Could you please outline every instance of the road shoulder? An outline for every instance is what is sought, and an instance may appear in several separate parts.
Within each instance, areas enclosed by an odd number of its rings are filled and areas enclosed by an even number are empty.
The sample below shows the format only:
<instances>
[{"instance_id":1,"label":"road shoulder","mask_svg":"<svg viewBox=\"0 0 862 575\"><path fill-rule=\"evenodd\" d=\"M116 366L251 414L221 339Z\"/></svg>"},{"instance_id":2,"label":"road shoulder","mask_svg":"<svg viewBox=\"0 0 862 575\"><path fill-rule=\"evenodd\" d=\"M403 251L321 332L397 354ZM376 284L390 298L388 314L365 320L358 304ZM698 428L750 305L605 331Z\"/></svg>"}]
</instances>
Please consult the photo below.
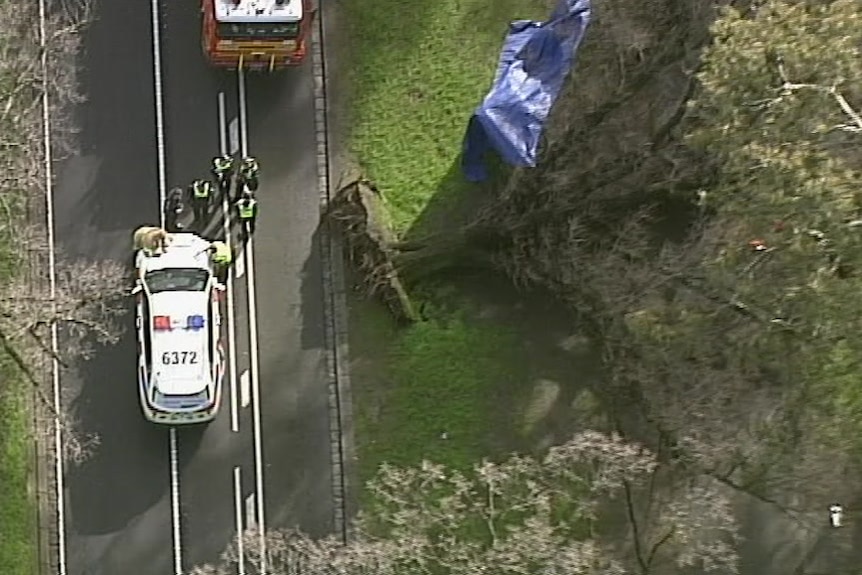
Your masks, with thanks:
<instances>
[{"instance_id":1,"label":"road shoulder","mask_svg":"<svg viewBox=\"0 0 862 575\"><path fill-rule=\"evenodd\" d=\"M327 346L327 366L329 378L330 423L333 460L333 485L335 504L335 525L342 530L341 537L350 538L350 520L355 516L357 508L357 468L354 441L354 425L349 371L348 322L342 242L334 226L330 226L325 216L330 199L340 185L347 168L343 116L344 108L338 95L344 94L339 64L344 61L339 50L339 1L319 2L318 24L315 28L313 61L315 80L315 105L317 118L318 162L319 170L318 181L321 205L320 241L323 260L324 306Z\"/></svg>"}]
</instances>

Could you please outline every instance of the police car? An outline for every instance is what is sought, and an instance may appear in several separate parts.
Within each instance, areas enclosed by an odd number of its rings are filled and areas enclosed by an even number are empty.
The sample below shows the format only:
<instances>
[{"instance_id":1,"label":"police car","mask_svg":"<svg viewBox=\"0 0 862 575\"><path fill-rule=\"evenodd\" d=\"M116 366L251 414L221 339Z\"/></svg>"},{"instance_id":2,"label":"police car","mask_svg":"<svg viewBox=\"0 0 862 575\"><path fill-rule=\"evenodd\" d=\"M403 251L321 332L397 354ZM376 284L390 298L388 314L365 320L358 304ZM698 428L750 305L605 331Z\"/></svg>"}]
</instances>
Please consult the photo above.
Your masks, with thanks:
<instances>
[{"instance_id":1,"label":"police car","mask_svg":"<svg viewBox=\"0 0 862 575\"><path fill-rule=\"evenodd\" d=\"M225 368L225 356L221 340L220 300L225 287L217 281L207 250L210 243L192 233L176 233L162 255L149 255L142 249L135 254L136 284L131 293L136 297L136 325L138 345L138 385L141 404L145 417L152 422L170 424L204 423L215 419L219 408Z\"/></svg>"}]
</instances>

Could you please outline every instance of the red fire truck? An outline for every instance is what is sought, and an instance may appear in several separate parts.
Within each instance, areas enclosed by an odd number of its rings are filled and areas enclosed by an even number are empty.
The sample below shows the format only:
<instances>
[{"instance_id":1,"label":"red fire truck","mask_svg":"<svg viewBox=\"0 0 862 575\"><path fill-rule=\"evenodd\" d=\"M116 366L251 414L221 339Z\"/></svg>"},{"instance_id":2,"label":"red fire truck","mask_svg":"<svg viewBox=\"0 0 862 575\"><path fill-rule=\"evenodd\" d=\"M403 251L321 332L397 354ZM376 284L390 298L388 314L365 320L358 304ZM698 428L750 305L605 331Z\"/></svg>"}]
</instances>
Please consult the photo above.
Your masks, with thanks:
<instances>
[{"instance_id":1,"label":"red fire truck","mask_svg":"<svg viewBox=\"0 0 862 575\"><path fill-rule=\"evenodd\" d=\"M232 69L254 69L271 71L301 64L306 56L314 13L311 0L202 0L203 23L202 36L203 51L213 66Z\"/></svg>"}]
</instances>

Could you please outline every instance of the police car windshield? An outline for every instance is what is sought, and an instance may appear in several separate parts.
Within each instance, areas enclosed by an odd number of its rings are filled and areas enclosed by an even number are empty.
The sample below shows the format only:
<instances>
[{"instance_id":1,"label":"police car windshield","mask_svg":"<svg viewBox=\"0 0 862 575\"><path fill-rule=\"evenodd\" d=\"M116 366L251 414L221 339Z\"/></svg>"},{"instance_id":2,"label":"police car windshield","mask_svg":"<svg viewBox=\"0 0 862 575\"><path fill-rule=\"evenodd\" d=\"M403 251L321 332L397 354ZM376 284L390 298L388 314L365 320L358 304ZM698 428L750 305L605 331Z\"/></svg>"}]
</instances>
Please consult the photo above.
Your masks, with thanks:
<instances>
[{"instance_id":1,"label":"police car windshield","mask_svg":"<svg viewBox=\"0 0 862 575\"><path fill-rule=\"evenodd\" d=\"M218 34L219 38L227 40L241 40L245 39L249 40L273 38L281 40L295 39L299 33L299 22L279 22L275 23L269 22L258 23L254 22L243 22L239 23L229 22L223 22L218 24Z\"/></svg>"},{"instance_id":2,"label":"police car windshield","mask_svg":"<svg viewBox=\"0 0 862 575\"><path fill-rule=\"evenodd\" d=\"M203 291L207 284L209 277L208 272L202 269L186 268L176 268L172 269L165 269L148 272L145 276L145 281L150 292L155 293L167 291Z\"/></svg>"}]
</instances>

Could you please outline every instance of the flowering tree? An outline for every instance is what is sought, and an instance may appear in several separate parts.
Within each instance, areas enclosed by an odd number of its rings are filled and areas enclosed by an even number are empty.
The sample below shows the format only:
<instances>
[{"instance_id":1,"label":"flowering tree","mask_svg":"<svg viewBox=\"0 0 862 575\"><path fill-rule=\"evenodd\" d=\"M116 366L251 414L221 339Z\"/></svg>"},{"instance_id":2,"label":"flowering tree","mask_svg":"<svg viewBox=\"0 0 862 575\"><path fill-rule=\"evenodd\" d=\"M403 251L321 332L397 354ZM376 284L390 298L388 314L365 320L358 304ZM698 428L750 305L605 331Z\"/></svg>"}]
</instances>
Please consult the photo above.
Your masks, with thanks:
<instances>
[{"instance_id":1,"label":"flowering tree","mask_svg":"<svg viewBox=\"0 0 862 575\"><path fill-rule=\"evenodd\" d=\"M368 486L373 502L358 520L355 538L345 545L333 538L315 541L297 531L269 533L266 543L268 571L274 575L289 574L390 575L406 573L459 575L544 573L573 575L650 574L662 564L696 565L718 573L734 573L736 556L732 546L735 528L724 498L707 483L675 486L671 491L656 488L653 479L661 468L654 454L619 437L590 431L578 434L568 442L551 448L542 458L514 455L499 464L484 459L467 474L428 461L413 469L384 466ZM225 552L221 565L198 567L193 575L225 575L233 572L237 556L236 544ZM246 567L259 563L258 538L249 535L243 539Z\"/></svg>"}]
</instances>

